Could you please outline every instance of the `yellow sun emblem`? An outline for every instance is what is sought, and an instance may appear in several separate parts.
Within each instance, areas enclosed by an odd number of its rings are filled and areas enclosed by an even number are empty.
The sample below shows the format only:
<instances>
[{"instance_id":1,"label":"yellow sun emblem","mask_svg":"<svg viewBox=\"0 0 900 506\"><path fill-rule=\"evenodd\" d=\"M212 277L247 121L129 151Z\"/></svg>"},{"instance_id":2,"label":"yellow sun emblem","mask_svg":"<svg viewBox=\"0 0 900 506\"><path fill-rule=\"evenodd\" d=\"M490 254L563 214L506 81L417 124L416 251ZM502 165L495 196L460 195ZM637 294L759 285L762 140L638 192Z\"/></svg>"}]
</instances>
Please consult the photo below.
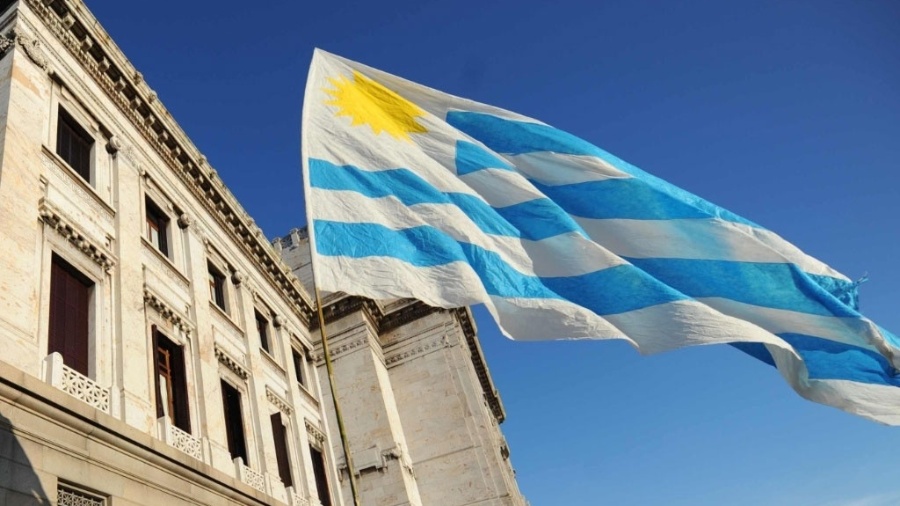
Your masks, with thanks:
<instances>
[{"instance_id":1,"label":"yellow sun emblem","mask_svg":"<svg viewBox=\"0 0 900 506\"><path fill-rule=\"evenodd\" d=\"M323 90L332 97L326 104L338 107L337 116L350 116L352 126L367 124L377 136L384 132L399 140L410 141L409 133L424 133L428 130L418 122L416 118L424 116L424 111L393 91L353 70L353 79L343 76L327 79L334 88L327 88Z\"/></svg>"}]
</instances>

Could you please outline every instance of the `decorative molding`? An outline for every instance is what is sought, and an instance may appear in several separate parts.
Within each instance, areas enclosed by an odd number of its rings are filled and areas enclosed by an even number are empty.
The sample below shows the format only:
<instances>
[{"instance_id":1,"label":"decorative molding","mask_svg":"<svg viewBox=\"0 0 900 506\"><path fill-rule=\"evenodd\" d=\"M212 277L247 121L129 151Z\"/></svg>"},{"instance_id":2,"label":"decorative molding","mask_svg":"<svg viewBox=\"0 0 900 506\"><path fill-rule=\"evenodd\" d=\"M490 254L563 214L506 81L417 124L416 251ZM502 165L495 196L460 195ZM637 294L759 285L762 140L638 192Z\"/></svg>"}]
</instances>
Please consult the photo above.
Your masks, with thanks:
<instances>
[{"instance_id":1,"label":"decorative molding","mask_svg":"<svg viewBox=\"0 0 900 506\"><path fill-rule=\"evenodd\" d=\"M177 221L179 228L184 229L188 228L193 224L193 220L190 215L185 212L179 214Z\"/></svg>"},{"instance_id":2,"label":"decorative molding","mask_svg":"<svg viewBox=\"0 0 900 506\"><path fill-rule=\"evenodd\" d=\"M311 439L319 445L324 447L326 439L325 433L308 419L304 419L305 426L308 434Z\"/></svg>"},{"instance_id":3,"label":"decorative molding","mask_svg":"<svg viewBox=\"0 0 900 506\"><path fill-rule=\"evenodd\" d=\"M39 219L49 226L93 261L102 267L105 272L109 272L115 264L115 261L110 253L105 252L104 249L97 245L81 233L58 212L54 209L42 198L39 203Z\"/></svg>"},{"instance_id":4,"label":"decorative molding","mask_svg":"<svg viewBox=\"0 0 900 506\"><path fill-rule=\"evenodd\" d=\"M385 353L385 365L390 366L400 362L435 350L441 348L449 347L450 344L445 335L440 335L429 341L413 346L401 351L397 351L390 354Z\"/></svg>"},{"instance_id":5,"label":"decorative molding","mask_svg":"<svg viewBox=\"0 0 900 506\"><path fill-rule=\"evenodd\" d=\"M220 181L199 151L187 137L131 64L87 11L75 11L60 3L51 9L45 0L22 0L28 6L75 58L111 100L132 123L149 144L249 257L254 258L263 275L277 290L281 291L292 310L307 324L312 318L312 308L307 294L253 221L231 193Z\"/></svg>"},{"instance_id":6,"label":"decorative molding","mask_svg":"<svg viewBox=\"0 0 900 506\"><path fill-rule=\"evenodd\" d=\"M232 357L223 349L217 344L214 347L215 355L220 363L232 371L242 379L245 380L249 377L249 373L245 367L236 359Z\"/></svg>"},{"instance_id":7,"label":"decorative molding","mask_svg":"<svg viewBox=\"0 0 900 506\"><path fill-rule=\"evenodd\" d=\"M369 341L368 337L364 336L351 342L342 344L329 349L332 360L334 360L343 355L363 346L367 345ZM317 364L324 360L324 356L320 353L315 355L315 360Z\"/></svg>"},{"instance_id":8,"label":"decorative molding","mask_svg":"<svg viewBox=\"0 0 900 506\"><path fill-rule=\"evenodd\" d=\"M279 329L283 327L285 323L285 318L280 315L274 315L273 320L273 326L278 329Z\"/></svg>"},{"instance_id":9,"label":"decorative molding","mask_svg":"<svg viewBox=\"0 0 900 506\"><path fill-rule=\"evenodd\" d=\"M266 388L266 397L272 404L286 415L290 416L293 411L292 407L280 396L276 393L267 385Z\"/></svg>"},{"instance_id":10,"label":"decorative molding","mask_svg":"<svg viewBox=\"0 0 900 506\"><path fill-rule=\"evenodd\" d=\"M171 307L157 295L152 292L145 283L143 291L144 302L153 309L161 316L189 336L193 326L189 322L187 318Z\"/></svg>"},{"instance_id":11,"label":"decorative molding","mask_svg":"<svg viewBox=\"0 0 900 506\"><path fill-rule=\"evenodd\" d=\"M106 146L106 150L110 155L115 155L122 149L123 145L120 137L113 135L108 139Z\"/></svg>"},{"instance_id":12,"label":"decorative molding","mask_svg":"<svg viewBox=\"0 0 900 506\"><path fill-rule=\"evenodd\" d=\"M0 36L0 57L4 56L16 43L20 46L31 61L44 71L48 70L48 59L39 41L29 35L19 28L12 28L7 34Z\"/></svg>"}]
</instances>

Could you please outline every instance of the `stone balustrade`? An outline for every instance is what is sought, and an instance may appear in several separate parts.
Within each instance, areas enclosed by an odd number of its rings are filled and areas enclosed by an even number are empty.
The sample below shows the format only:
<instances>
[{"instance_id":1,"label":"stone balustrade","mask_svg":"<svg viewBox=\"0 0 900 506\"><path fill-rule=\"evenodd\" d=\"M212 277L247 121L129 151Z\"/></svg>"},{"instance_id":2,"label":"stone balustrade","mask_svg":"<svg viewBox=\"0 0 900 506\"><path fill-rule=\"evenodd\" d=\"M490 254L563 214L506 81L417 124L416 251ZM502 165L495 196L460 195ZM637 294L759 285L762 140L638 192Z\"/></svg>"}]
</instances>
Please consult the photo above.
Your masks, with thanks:
<instances>
[{"instance_id":1,"label":"stone balustrade","mask_svg":"<svg viewBox=\"0 0 900 506\"><path fill-rule=\"evenodd\" d=\"M110 389L101 386L93 380L64 364L62 354L53 352L44 359L44 371L45 381L78 399L106 413L111 413L111 397Z\"/></svg>"}]
</instances>

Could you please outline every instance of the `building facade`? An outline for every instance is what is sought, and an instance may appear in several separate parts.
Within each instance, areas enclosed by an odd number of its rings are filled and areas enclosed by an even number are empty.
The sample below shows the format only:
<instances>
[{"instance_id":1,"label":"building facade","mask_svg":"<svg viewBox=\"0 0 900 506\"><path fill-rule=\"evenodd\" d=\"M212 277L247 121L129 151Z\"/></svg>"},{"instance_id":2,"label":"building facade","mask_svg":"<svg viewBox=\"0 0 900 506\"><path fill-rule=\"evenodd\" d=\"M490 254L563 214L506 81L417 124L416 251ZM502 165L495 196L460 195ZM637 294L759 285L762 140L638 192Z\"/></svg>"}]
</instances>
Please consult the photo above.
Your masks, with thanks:
<instances>
[{"instance_id":1,"label":"building facade","mask_svg":"<svg viewBox=\"0 0 900 506\"><path fill-rule=\"evenodd\" d=\"M0 330L0 504L114 505L351 504L344 460L334 420L310 293L293 272L308 280L299 233L270 243L81 0L21 0L0 2ZM346 413L355 473L361 478L363 504L393 505L412 504L522 504L499 427L504 413L479 350L472 318L466 310L438 311L411 301L375 302L337 296L326 302L327 328L335 352L339 398Z\"/></svg>"},{"instance_id":2,"label":"building facade","mask_svg":"<svg viewBox=\"0 0 900 506\"><path fill-rule=\"evenodd\" d=\"M361 496L381 504L526 505L518 489L509 459L509 449L499 427L506 415L491 378L478 341L474 320L468 309L441 310L414 300L375 301L335 294L323 297L326 333L331 350L337 394L342 410ZM314 294L308 238L305 230L296 230L272 243L307 289ZM331 440L341 474L347 471L339 441ZM328 421L331 435L339 432L333 416ZM320 373L323 384L328 380L319 357ZM313 338L318 331L317 320L310 325ZM322 397L331 402L330 392L325 390Z\"/></svg>"}]
</instances>

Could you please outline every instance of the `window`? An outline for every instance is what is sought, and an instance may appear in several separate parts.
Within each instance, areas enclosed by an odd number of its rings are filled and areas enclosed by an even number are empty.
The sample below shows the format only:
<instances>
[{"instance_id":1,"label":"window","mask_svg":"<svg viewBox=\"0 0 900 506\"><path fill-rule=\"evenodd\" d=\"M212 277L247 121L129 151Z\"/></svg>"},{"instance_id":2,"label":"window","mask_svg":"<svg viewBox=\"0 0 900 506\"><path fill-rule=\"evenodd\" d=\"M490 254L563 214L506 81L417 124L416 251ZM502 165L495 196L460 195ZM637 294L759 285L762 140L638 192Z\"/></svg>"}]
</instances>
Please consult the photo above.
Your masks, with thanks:
<instances>
[{"instance_id":1,"label":"window","mask_svg":"<svg viewBox=\"0 0 900 506\"><path fill-rule=\"evenodd\" d=\"M52 255L50 301L48 340L48 354L58 352L62 355L64 364L85 376L88 376L88 352L90 299L94 283L68 263L56 255Z\"/></svg>"},{"instance_id":2,"label":"window","mask_svg":"<svg viewBox=\"0 0 900 506\"><path fill-rule=\"evenodd\" d=\"M260 314L259 311L255 311L255 315L256 325L260 340L261 346L266 352L271 354L268 332L268 323L267 319Z\"/></svg>"},{"instance_id":3,"label":"window","mask_svg":"<svg viewBox=\"0 0 900 506\"><path fill-rule=\"evenodd\" d=\"M60 107L58 116L57 131L56 153L87 182L91 184L91 156L94 140L80 124L68 113Z\"/></svg>"},{"instance_id":4,"label":"window","mask_svg":"<svg viewBox=\"0 0 900 506\"><path fill-rule=\"evenodd\" d=\"M224 311L227 311L225 299L225 276L211 264L208 264L210 299L220 308Z\"/></svg>"},{"instance_id":5,"label":"window","mask_svg":"<svg viewBox=\"0 0 900 506\"><path fill-rule=\"evenodd\" d=\"M156 377L156 401L158 418L165 417L169 419L172 424L186 432L191 433L187 390L185 376L185 367L183 347L176 345L164 335L154 329L153 336L155 352L154 359L154 366Z\"/></svg>"},{"instance_id":6,"label":"window","mask_svg":"<svg viewBox=\"0 0 900 506\"><path fill-rule=\"evenodd\" d=\"M77 487L58 482L57 487L57 502L58 506L105 506L107 502L106 498L97 494L88 492Z\"/></svg>"},{"instance_id":7,"label":"window","mask_svg":"<svg viewBox=\"0 0 900 506\"><path fill-rule=\"evenodd\" d=\"M318 498L323 506L332 506L329 490L324 457L320 450L310 445L310 451Z\"/></svg>"},{"instance_id":8,"label":"window","mask_svg":"<svg viewBox=\"0 0 900 506\"><path fill-rule=\"evenodd\" d=\"M291 471L288 456L288 449L286 431L280 413L273 413L270 418L272 427L279 476L284 486L287 487L292 486Z\"/></svg>"},{"instance_id":9,"label":"window","mask_svg":"<svg viewBox=\"0 0 900 506\"><path fill-rule=\"evenodd\" d=\"M229 451L232 458L242 458L244 463L248 464L241 404L241 396L239 391L224 380L221 380L221 386L223 401L227 442Z\"/></svg>"},{"instance_id":10,"label":"window","mask_svg":"<svg viewBox=\"0 0 900 506\"><path fill-rule=\"evenodd\" d=\"M298 384L305 387L305 373L303 365L304 361L303 355L297 350L292 348L292 354L293 364Z\"/></svg>"},{"instance_id":11,"label":"window","mask_svg":"<svg viewBox=\"0 0 900 506\"><path fill-rule=\"evenodd\" d=\"M146 237L150 243L158 249L165 256L169 257L168 238L168 230L169 218L150 200L146 198Z\"/></svg>"}]
</instances>

